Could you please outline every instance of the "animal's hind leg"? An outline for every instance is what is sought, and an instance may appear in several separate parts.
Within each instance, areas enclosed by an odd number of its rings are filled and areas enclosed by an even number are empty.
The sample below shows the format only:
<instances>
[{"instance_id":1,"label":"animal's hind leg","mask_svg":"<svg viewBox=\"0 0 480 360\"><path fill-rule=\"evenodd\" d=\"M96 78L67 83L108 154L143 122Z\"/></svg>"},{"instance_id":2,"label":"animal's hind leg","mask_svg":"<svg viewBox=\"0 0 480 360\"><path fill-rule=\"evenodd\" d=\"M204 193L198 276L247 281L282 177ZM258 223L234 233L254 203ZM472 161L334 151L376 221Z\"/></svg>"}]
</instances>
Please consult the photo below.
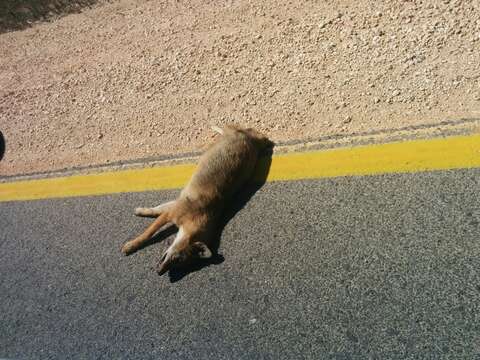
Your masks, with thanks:
<instances>
[{"instance_id":1,"label":"animal's hind leg","mask_svg":"<svg viewBox=\"0 0 480 360\"><path fill-rule=\"evenodd\" d=\"M177 201L170 201L168 202L152 208L136 208L134 212L136 216L147 217L158 217L162 212L169 211L175 203Z\"/></svg>"},{"instance_id":2,"label":"animal's hind leg","mask_svg":"<svg viewBox=\"0 0 480 360\"><path fill-rule=\"evenodd\" d=\"M167 212L162 212L162 214L156 218L156 220L140 235L136 238L124 244L121 250L125 255L129 255L137 250L144 244L149 241L154 234L163 226L169 222L170 222L170 214Z\"/></svg>"}]
</instances>

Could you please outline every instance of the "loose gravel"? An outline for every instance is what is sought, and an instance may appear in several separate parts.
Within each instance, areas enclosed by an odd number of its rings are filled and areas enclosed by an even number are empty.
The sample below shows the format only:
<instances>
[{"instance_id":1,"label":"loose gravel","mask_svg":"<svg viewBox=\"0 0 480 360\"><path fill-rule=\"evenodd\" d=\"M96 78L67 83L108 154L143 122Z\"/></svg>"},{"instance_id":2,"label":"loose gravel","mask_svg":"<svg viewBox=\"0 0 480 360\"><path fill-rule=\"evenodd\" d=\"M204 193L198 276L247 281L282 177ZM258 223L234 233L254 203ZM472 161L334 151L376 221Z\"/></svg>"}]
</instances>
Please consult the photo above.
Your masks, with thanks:
<instances>
[{"instance_id":1,"label":"loose gravel","mask_svg":"<svg viewBox=\"0 0 480 360\"><path fill-rule=\"evenodd\" d=\"M256 127L277 141L392 129L480 115L480 1L407 1L393 0L321 1L173 1L121 0L99 3L78 13L33 24L22 30L0 33L0 129L6 141L6 153L0 164L0 175L14 175L191 151L199 148L213 136L209 126L234 122Z\"/></svg>"}]
</instances>

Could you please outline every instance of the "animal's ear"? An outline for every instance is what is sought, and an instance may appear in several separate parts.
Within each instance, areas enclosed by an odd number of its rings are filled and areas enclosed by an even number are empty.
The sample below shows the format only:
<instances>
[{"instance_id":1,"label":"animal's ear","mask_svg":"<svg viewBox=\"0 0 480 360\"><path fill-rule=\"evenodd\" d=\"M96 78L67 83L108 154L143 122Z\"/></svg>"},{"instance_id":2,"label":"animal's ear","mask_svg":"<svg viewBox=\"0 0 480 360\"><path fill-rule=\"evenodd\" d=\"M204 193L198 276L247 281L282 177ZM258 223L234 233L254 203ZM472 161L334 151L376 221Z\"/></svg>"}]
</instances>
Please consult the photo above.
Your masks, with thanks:
<instances>
[{"instance_id":1,"label":"animal's ear","mask_svg":"<svg viewBox=\"0 0 480 360\"><path fill-rule=\"evenodd\" d=\"M204 243L200 242L195 242L194 245L198 250L198 256L203 259L211 258L212 257L212 253L211 251Z\"/></svg>"},{"instance_id":2,"label":"animal's ear","mask_svg":"<svg viewBox=\"0 0 480 360\"><path fill-rule=\"evenodd\" d=\"M221 135L225 134L224 133L224 130L217 126L211 126L211 129L216 132L220 134Z\"/></svg>"},{"instance_id":3,"label":"animal's ear","mask_svg":"<svg viewBox=\"0 0 480 360\"><path fill-rule=\"evenodd\" d=\"M160 261L157 268L157 272L160 276L162 275L169 270L172 264L172 257L166 252L165 252Z\"/></svg>"}]
</instances>

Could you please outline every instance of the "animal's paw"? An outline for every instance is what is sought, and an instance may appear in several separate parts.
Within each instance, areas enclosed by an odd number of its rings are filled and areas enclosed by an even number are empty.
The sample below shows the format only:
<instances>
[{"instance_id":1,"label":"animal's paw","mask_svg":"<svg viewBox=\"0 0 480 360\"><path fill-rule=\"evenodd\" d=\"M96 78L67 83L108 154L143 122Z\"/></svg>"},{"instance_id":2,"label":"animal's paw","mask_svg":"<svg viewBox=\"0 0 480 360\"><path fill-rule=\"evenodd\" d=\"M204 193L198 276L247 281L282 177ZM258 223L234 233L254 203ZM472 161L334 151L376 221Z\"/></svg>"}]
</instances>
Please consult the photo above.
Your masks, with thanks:
<instances>
[{"instance_id":1,"label":"animal's paw","mask_svg":"<svg viewBox=\"0 0 480 360\"><path fill-rule=\"evenodd\" d=\"M152 209L148 208L137 208L134 210L134 214L137 216L144 217L151 217L156 215L154 211Z\"/></svg>"},{"instance_id":2,"label":"animal's paw","mask_svg":"<svg viewBox=\"0 0 480 360\"><path fill-rule=\"evenodd\" d=\"M121 250L124 255L128 255L134 252L135 249L134 248L133 244L131 242L127 242L122 246Z\"/></svg>"},{"instance_id":3,"label":"animal's paw","mask_svg":"<svg viewBox=\"0 0 480 360\"><path fill-rule=\"evenodd\" d=\"M134 213L137 216L141 216L143 214L144 210L144 208L138 207L139 208L135 208Z\"/></svg>"}]
</instances>

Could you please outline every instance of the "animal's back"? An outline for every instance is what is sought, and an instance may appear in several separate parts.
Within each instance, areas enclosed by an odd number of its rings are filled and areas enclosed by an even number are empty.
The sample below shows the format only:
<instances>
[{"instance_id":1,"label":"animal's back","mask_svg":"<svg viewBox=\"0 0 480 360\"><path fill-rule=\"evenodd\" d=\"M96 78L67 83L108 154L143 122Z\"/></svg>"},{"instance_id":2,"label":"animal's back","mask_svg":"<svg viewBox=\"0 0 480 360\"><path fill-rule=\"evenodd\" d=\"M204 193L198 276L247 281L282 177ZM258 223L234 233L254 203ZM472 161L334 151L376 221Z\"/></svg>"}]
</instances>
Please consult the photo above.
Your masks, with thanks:
<instances>
[{"instance_id":1,"label":"animal's back","mask_svg":"<svg viewBox=\"0 0 480 360\"><path fill-rule=\"evenodd\" d=\"M196 171L188 184L182 193L182 195L192 198L201 197L214 199L230 197L234 193L251 177L257 161L258 151L249 137L241 132L236 132L221 136L219 140L205 153L201 157Z\"/></svg>"}]
</instances>

